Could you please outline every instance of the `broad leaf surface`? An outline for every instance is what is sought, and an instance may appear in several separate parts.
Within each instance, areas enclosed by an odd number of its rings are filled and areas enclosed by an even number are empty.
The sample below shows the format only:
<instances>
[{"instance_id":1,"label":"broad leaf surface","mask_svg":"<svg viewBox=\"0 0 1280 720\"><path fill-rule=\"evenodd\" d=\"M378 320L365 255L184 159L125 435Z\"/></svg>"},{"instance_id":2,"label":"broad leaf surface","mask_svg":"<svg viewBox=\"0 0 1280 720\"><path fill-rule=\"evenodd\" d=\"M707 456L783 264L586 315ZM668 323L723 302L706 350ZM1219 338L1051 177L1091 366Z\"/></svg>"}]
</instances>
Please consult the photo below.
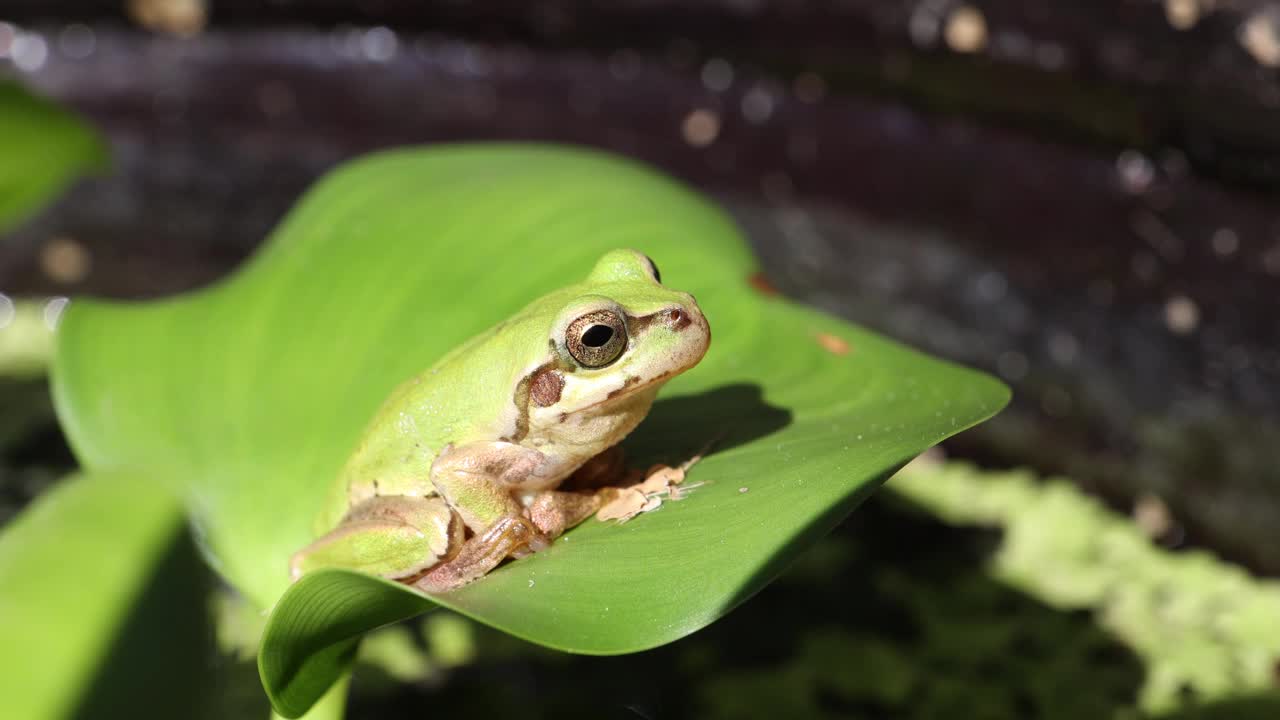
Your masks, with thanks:
<instances>
[{"instance_id":1,"label":"broad leaf surface","mask_svg":"<svg viewBox=\"0 0 1280 720\"><path fill-rule=\"evenodd\" d=\"M175 478L187 496L210 558L228 579L263 607L275 606L259 662L267 690L282 715L302 713L342 671L361 632L440 604L535 642L580 653L622 653L670 642L711 622L762 587L811 538L835 524L888 474L927 447L992 415L1007 401L1007 389L989 377L936 360L753 287L754 259L725 215L687 189L632 163L594 153L544 146L486 145L389 152L346 165L312 190L246 267L214 288L170 300L136 305L75 301L64 317L54 375L58 407L78 455L89 468L141 468L154 478ZM714 440L712 450L690 473L691 495L620 525L590 520L535 557L508 564L468 587L430 599L402 586L338 571L314 573L287 593L286 558L311 539L311 524L338 469L373 411L393 387L469 336L503 319L539 294L583 277L602 251L619 246L639 248L656 260L667 285L695 293L715 336L706 360L665 388L651 416L626 443L634 464L679 462Z\"/></svg>"},{"instance_id":2,"label":"broad leaf surface","mask_svg":"<svg viewBox=\"0 0 1280 720\"><path fill-rule=\"evenodd\" d=\"M57 196L70 182L83 173L102 168L106 163L106 150L94 132L77 118L49 101L31 94L15 83L0 78L0 234L7 231Z\"/></svg>"}]
</instances>

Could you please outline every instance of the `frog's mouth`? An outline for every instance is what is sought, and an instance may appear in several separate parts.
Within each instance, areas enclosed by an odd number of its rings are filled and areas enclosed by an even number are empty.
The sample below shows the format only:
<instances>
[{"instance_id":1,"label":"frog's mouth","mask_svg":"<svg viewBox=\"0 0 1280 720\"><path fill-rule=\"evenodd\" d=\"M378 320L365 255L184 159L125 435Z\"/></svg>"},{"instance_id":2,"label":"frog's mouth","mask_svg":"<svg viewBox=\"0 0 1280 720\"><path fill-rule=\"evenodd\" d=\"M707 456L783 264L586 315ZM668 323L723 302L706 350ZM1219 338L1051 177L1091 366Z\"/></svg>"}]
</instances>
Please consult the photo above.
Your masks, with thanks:
<instances>
[{"instance_id":1,"label":"frog's mouth","mask_svg":"<svg viewBox=\"0 0 1280 720\"><path fill-rule=\"evenodd\" d=\"M598 401L593 406L607 403L632 396L667 379L683 371L667 371L646 380L633 376L626 379L622 386L609 392L603 400Z\"/></svg>"}]
</instances>

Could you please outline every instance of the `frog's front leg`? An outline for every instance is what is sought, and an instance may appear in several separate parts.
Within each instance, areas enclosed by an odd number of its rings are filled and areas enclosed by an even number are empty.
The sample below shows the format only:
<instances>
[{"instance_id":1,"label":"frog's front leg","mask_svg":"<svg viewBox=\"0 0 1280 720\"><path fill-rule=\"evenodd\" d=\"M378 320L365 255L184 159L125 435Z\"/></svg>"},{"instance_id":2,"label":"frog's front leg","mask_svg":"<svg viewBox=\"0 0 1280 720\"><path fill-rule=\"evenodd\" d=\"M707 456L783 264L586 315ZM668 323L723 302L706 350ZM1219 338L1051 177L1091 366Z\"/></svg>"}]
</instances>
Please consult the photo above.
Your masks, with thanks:
<instances>
[{"instance_id":1,"label":"frog's front leg","mask_svg":"<svg viewBox=\"0 0 1280 720\"><path fill-rule=\"evenodd\" d=\"M462 521L440 497L380 496L370 498L354 506L337 527L294 555L290 562L290 575L295 580L307 571L322 567L338 567L358 570L392 579L413 575L448 558L462 545L464 529Z\"/></svg>"}]
</instances>

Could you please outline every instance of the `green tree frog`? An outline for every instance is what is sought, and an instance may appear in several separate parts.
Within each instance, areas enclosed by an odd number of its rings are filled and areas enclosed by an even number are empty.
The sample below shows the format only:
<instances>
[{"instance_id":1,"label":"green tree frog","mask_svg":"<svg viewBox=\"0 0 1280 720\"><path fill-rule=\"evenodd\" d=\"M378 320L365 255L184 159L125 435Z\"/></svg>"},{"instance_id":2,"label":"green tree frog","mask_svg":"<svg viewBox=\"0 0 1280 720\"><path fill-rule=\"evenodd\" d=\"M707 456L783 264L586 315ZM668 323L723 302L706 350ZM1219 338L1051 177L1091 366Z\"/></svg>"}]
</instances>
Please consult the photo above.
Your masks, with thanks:
<instances>
[{"instance_id":1,"label":"green tree frog","mask_svg":"<svg viewBox=\"0 0 1280 720\"><path fill-rule=\"evenodd\" d=\"M645 418L661 385L700 362L710 343L709 325L692 295L664 287L653 261L637 251L621 249L603 254L585 280L542 296L505 321L462 344L426 370L395 389L376 414L338 478L317 529L321 537L292 557L290 570L294 578L318 567L345 567L408 582L427 592L444 592L481 577L507 557L517 557L544 548L561 533L593 514L610 492L558 490L569 475L605 477L621 469L616 445Z\"/></svg>"}]
</instances>

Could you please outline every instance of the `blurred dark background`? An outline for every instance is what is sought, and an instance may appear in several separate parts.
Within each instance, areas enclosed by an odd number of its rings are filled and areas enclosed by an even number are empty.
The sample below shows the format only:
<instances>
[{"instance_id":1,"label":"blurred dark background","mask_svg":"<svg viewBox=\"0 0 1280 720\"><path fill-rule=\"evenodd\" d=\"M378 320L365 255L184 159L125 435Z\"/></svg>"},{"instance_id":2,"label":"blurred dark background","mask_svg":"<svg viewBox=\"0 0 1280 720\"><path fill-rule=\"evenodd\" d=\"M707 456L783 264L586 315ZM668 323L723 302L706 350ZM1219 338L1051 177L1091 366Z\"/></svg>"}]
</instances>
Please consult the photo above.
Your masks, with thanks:
<instances>
[{"instance_id":1,"label":"blurred dark background","mask_svg":"<svg viewBox=\"0 0 1280 720\"><path fill-rule=\"evenodd\" d=\"M949 0L804 2L780 0L474 2L163 0L5 0L0 12L0 67L37 91L76 109L108 136L114 156L111 173L81 183L54 207L0 243L0 290L13 296L83 294L148 298L197 287L226 273L251 252L309 183L325 170L357 153L400 144L489 139L549 140L598 146L648 161L712 195L738 220L762 260L763 279L781 292L946 357L997 373L1014 388L1013 406L991 422L950 442L947 451L993 468L1020 466L1066 475L1122 513L1156 509L1166 517L1151 532L1169 548L1204 547L1266 576L1280 573L1280 76L1280 3L1240 0ZM57 454L56 429L33 446Z\"/></svg>"},{"instance_id":2,"label":"blurred dark background","mask_svg":"<svg viewBox=\"0 0 1280 720\"><path fill-rule=\"evenodd\" d=\"M116 157L111 175L86 183L0 248L0 287L12 294L96 294L146 298L198 286L222 275L248 254L317 174L354 154L390 145L470 139L542 139L593 145L645 159L711 193L740 221L778 289L934 352L996 372L1015 387L1015 405L994 422L953 442L953 451L996 465L1022 464L1068 474L1121 509L1153 497L1172 510L1168 543L1198 542L1269 574L1280 570L1280 317L1280 5L1263 2L1160 1L792 2L737 0L690 2L267 2L7 0L3 15L37 39L8 47L7 60L26 83L80 111L108 135ZM91 260L81 273L48 272L65 240Z\"/></svg>"}]
</instances>

